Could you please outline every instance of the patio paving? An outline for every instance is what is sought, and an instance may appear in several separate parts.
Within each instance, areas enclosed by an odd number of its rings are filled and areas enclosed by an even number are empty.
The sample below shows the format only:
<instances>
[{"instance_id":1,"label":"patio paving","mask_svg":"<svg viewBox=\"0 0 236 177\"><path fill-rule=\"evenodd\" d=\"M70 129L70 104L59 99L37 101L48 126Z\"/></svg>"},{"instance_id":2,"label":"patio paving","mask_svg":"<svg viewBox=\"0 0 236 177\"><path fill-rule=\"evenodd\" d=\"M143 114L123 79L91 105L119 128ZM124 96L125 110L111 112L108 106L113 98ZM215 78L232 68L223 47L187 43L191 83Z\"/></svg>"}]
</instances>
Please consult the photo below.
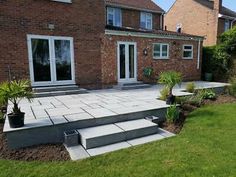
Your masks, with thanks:
<instances>
[{"instance_id":1,"label":"patio paving","mask_svg":"<svg viewBox=\"0 0 236 177\"><path fill-rule=\"evenodd\" d=\"M20 129L27 129L29 128L50 125L62 124L75 121L93 119L111 116L115 116L121 114L125 114L134 112L155 109L164 108L168 107L165 102L157 99L160 95L160 90L164 86L158 85L150 88L135 90L122 91L120 90L111 89L92 91L86 94L73 95L59 96L40 98L35 98L31 104L27 100L23 100L20 104L20 107L22 111L26 113L25 118L25 122L26 126ZM198 88L209 88L222 87L227 85L223 83L205 82L195 82ZM184 92L184 90L186 83L183 83L180 87L176 86L174 90L174 95L179 96L190 95L190 93ZM11 129L6 123L4 131L13 131L16 129ZM11 104L8 108L8 113L11 109Z\"/></svg>"}]
</instances>

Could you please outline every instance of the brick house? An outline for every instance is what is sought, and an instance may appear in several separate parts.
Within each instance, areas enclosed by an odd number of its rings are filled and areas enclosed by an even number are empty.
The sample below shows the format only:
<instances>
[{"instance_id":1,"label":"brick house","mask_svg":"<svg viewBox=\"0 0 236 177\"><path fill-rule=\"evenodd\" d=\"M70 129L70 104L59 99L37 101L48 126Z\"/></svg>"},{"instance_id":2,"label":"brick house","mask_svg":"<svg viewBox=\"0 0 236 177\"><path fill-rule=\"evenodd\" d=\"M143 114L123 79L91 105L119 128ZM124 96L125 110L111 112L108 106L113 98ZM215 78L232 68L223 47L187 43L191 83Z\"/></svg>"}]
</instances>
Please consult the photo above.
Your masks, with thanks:
<instances>
[{"instance_id":1,"label":"brick house","mask_svg":"<svg viewBox=\"0 0 236 177\"><path fill-rule=\"evenodd\" d=\"M222 5L222 0L176 0L174 4L167 13L165 17L165 24L168 30L175 31L181 29L182 32L196 35L204 36L206 39L202 45L209 46L217 44L218 36L229 29L233 27L236 23L236 12L233 11L223 6Z\"/></svg>"},{"instance_id":2,"label":"brick house","mask_svg":"<svg viewBox=\"0 0 236 177\"><path fill-rule=\"evenodd\" d=\"M181 33L172 32L163 30L164 18L163 20L164 11L150 0L85 0L30 0L26 1L16 0L2 0L0 4L0 81L17 78L30 78L33 87L43 86L64 85L69 85L76 84L82 87L89 88L106 88L111 87L119 83L143 81L147 80L143 75L143 69L146 67L152 67L156 77L161 71L172 70L176 70L183 73L185 80L198 80L201 76L201 53L203 37ZM156 82L156 78L152 77L151 82Z\"/></svg>"}]
</instances>

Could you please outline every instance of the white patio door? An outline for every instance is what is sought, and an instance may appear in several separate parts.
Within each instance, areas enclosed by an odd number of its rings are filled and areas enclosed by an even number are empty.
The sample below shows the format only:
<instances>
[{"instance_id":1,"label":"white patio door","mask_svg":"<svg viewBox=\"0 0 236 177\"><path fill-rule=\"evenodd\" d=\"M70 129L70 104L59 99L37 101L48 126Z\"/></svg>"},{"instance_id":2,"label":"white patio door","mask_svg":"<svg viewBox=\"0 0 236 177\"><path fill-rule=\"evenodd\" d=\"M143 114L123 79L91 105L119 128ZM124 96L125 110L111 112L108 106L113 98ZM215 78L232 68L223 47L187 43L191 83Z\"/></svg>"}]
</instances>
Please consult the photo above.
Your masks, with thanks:
<instances>
[{"instance_id":1,"label":"white patio door","mask_svg":"<svg viewBox=\"0 0 236 177\"><path fill-rule=\"evenodd\" d=\"M118 82L136 82L137 80L137 47L136 43L130 42L118 42L118 50L117 48L118 54Z\"/></svg>"},{"instance_id":2,"label":"white patio door","mask_svg":"<svg viewBox=\"0 0 236 177\"><path fill-rule=\"evenodd\" d=\"M58 85L73 84L75 83L74 70L74 63L73 42L73 38L67 37L42 36L38 35L28 35L28 42L29 58L30 74L32 86L43 86Z\"/></svg>"}]
</instances>

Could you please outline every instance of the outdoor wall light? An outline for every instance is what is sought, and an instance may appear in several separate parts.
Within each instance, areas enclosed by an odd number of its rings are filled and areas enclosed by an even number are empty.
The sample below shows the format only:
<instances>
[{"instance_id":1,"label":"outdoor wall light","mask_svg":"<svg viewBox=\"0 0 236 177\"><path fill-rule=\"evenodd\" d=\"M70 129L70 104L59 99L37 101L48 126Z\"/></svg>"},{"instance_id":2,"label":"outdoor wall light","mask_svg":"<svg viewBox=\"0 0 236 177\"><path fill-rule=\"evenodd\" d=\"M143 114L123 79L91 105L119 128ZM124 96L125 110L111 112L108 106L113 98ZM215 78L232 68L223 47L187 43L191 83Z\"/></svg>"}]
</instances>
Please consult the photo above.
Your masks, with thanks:
<instances>
[{"instance_id":1,"label":"outdoor wall light","mask_svg":"<svg viewBox=\"0 0 236 177\"><path fill-rule=\"evenodd\" d=\"M148 55L148 49L147 48L143 50L143 55L146 56Z\"/></svg>"}]
</instances>

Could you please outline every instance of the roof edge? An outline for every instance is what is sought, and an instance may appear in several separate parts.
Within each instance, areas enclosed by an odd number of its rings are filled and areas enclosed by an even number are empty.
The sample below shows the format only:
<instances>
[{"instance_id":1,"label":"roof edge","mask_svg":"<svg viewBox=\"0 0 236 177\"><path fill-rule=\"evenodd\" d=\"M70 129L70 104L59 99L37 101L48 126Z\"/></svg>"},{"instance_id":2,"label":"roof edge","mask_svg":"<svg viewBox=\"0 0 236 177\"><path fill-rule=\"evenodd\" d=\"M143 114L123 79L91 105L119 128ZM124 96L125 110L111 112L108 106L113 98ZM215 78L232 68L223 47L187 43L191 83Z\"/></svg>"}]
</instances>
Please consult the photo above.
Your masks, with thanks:
<instances>
[{"instance_id":1,"label":"roof edge","mask_svg":"<svg viewBox=\"0 0 236 177\"><path fill-rule=\"evenodd\" d=\"M149 12L156 13L165 14L166 13L162 8L162 11L153 10L144 8L140 8L127 5L118 4L109 2L105 2L105 5L108 6L117 7L126 9L130 9L135 10Z\"/></svg>"},{"instance_id":2,"label":"roof edge","mask_svg":"<svg viewBox=\"0 0 236 177\"><path fill-rule=\"evenodd\" d=\"M203 41L204 39L205 38L201 36L187 35L181 34L183 35L167 34L148 33L142 32L138 32L124 31L114 30L106 29L105 31L105 35L109 35L124 36L142 37L147 38L154 38L167 39L186 40Z\"/></svg>"}]
</instances>

